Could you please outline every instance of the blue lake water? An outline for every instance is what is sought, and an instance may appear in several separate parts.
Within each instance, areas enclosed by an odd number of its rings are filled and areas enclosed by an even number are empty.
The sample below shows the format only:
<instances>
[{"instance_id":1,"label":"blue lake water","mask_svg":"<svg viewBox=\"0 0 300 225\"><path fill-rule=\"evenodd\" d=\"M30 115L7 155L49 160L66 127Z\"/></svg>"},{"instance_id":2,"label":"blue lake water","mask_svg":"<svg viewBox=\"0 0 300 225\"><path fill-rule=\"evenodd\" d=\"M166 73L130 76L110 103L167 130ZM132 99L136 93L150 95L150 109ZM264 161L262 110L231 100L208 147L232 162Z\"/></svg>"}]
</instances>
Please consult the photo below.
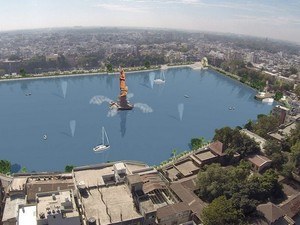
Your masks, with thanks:
<instances>
[{"instance_id":1,"label":"blue lake water","mask_svg":"<svg viewBox=\"0 0 300 225\"><path fill-rule=\"evenodd\" d=\"M211 70L202 71L185 68L178 68L165 71L166 83L159 85L151 83L151 77L160 77L161 71L149 72L142 72L127 74L127 84L132 97L130 102L147 104L154 112L148 112L149 108L135 108L131 111L122 111L114 115L108 115L109 109L107 101L101 104L90 104L91 99L95 96L104 96L115 100L119 92L119 85L118 74L112 75L104 75L68 77L4 82L0 82L0 159L8 159L14 164L25 166L28 170L47 171L63 170L66 164L84 165L102 162L127 159L143 161L151 165L155 165L168 158L175 147L179 152L189 149L190 138L202 136L209 140L213 137L215 129L225 126L241 126L251 119L255 119L258 114L268 114L272 107L254 99L255 91L240 83ZM96 153L91 149L101 142L101 129L104 125L110 141L111 148L104 153ZM47 134L47 140L43 139L43 134ZM228 108L234 106L234 111Z\"/></svg>"}]
</instances>

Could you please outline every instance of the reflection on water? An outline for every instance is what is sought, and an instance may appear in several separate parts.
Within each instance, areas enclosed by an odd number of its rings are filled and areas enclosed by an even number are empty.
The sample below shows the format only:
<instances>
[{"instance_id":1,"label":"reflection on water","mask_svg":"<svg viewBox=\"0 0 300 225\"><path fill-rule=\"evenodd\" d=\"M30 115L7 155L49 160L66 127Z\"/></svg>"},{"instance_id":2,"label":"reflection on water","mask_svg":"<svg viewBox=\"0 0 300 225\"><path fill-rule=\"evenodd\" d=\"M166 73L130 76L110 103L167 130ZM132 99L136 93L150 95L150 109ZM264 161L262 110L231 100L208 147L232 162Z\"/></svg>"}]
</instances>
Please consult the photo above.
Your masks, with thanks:
<instances>
[{"instance_id":1,"label":"reflection on water","mask_svg":"<svg viewBox=\"0 0 300 225\"><path fill-rule=\"evenodd\" d=\"M63 96L65 99L66 97L68 83L67 81L63 81L62 80L61 85Z\"/></svg>"},{"instance_id":2,"label":"reflection on water","mask_svg":"<svg viewBox=\"0 0 300 225\"><path fill-rule=\"evenodd\" d=\"M122 138L125 136L126 132L126 124L128 111L126 109L125 111L121 111L118 113L120 117L120 130Z\"/></svg>"},{"instance_id":3,"label":"reflection on water","mask_svg":"<svg viewBox=\"0 0 300 225\"><path fill-rule=\"evenodd\" d=\"M183 117L184 108L184 104L183 103L179 103L178 105L178 109L180 121L182 121Z\"/></svg>"},{"instance_id":4,"label":"reflection on water","mask_svg":"<svg viewBox=\"0 0 300 225\"><path fill-rule=\"evenodd\" d=\"M149 79L151 88L153 89L154 84L155 74L154 72L150 72L149 75Z\"/></svg>"},{"instance_id":5,"label":"reflection on water","mask_svg":"<svg viewBox=\"0 0 300 225\"><path fill-rule=\"evenodd\" d=\"M74 137L75 133L76 125L76 121L75 120L71 120L70 123L70 128L72 137Z\"/></svg>"}]
</instances>

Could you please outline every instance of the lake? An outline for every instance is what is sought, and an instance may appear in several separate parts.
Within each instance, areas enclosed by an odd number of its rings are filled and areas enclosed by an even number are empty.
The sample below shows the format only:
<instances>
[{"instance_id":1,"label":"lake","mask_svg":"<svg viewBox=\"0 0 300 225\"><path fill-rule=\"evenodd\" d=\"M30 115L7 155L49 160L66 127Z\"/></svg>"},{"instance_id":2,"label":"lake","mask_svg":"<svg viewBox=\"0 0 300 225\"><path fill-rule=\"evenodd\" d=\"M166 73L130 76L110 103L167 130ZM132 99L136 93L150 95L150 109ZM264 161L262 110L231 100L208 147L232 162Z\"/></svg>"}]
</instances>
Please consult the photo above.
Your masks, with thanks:
<instances>
[{"instance_id":1,"label":"lake","mask_svg":"<svg viewBox=\"0 0 300 225\"><path fill-rule=\"evenodd\" d=\"M121 111L116 113L109 110L109 103L104 101L105 97L115 101L119 93L119 75L98 75L54 78L0 82L0 159L6 159L11 161L15 168L26 167L28 171L54 171L63 170L66 164L72 164L77 166L125 159L142 161L152 165L156 165L170 157L172 150L177 148L177 153L189 149L190 138L203 136L207 141L212 139L215 129L227 126L242 126L250 119L256 119L257 114L268 114L273 107L254 99L255 90L212 70L193 70L189 68L174 68L163 71L128 73L126 82L129 89L130 102L137 106L131 111ZM101 134L102 126L104 126L111 146L109 150L101 153L95 153L92 149L101 142ZM165 84L156 84L152 82L154 78L162 77L163 73L165 78ZM42 138L47 134L47 139Z\"/></svg>"}]
</instances>

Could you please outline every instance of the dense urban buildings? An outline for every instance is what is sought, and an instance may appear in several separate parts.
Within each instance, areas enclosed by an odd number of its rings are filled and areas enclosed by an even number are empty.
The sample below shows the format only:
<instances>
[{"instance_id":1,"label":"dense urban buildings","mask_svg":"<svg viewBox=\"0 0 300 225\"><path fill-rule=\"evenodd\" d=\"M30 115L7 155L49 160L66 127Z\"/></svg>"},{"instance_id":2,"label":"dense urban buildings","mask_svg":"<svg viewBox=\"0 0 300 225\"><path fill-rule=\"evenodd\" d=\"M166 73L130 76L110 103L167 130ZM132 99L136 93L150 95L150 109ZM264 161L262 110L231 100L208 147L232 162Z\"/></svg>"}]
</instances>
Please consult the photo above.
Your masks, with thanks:
<instances>
[{"instance_id":1,"label":"dense urban buildings","mask_svg":"<svg viewBox=\"0 0 300 225\"><path fill-rule=\"evenodd\" d=\"M222 62L235 61L243 61L256 68L264 71L270 75L296 78L300 63L300 47L295 44L266 39L234 35L226 35L198 32L186 32L171 30L104 28L68 28L64 29L49 29L6 32L0 32L0 76L25 73L36 74L52 71L79 70L105 70L107 65L111 65L116 68L120 65L127 67L134 67L167 64L184 64L199 61L205 56L209 58L209 63L220 67Z\"/></svg>"}]
</instances>

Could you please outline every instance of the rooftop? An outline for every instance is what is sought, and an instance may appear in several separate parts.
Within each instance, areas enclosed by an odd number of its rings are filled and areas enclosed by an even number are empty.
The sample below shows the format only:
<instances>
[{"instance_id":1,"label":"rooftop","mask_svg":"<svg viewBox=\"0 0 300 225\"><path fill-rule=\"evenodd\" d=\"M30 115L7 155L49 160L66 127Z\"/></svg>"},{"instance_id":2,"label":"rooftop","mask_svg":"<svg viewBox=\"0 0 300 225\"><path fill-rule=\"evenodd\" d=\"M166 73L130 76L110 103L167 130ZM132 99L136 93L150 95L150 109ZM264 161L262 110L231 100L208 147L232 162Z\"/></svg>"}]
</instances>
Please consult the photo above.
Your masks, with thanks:
<instances>
[{"instance_id":1,"label":"rooftop","mask_svg":"<svg viewBox=\"0 0 300 225\"><path fill-rule=\"evenodd\" d=\"M6 201L4 210L3 215L2 221L6 221L15 218L17 218L18 214L18 209L19 205L24 204L26 204L25 198L23 197L10 197L12 198L7 198Z\"/></svg>"},{"instance_id":2,"label":"rooftop","mask_svg":"<svg viewBox=\"0 0 300 225\"><path fill-rule=\"evenodd\" d=\"M165 184L162 180L160 176L156 173L152 174L149 174L141 175L140 178L143 182L143 190L146 194L150 192L155 190L159 190L166 189L166 185Z\"/></svg>"},{"instance_id":3,"label":"rooftop","mask_svg":"<svg viewBox=\"0 0 300 225\"><path fill-rule=\"evenodd\" d=\"M206 151L202 151L198 153L195 154L195 155L200 161L204 161L216 158L217 156L212 153L212 152L208 150Z\"/></svg>"},{"instance_id":4,"label":"rooftop","mask_svg":"<svg viewBox=\"0 0 300 225\"><path fill-rule=\"evenodd\" d=\"M185 177L193 174L194 172L199 170L199 167L198 167L194 164L192 160L186 159L186 160L176 163L175 166L180 173Z\"/></svg>"},{"instance_id":5,"label":"rooftop","mask_svg":"<svg viewBox=\"0 0 300 225\"><path fill-rule=\"evenodd\" d=\"M30 206L23 206L19 208L18 219L18 224L21 225L35 225L37 224L36 215L36 206L34 205Z\"/></svg>"},{"instance_id":6,"label":"rooftop","mask_svg":"<svg viewBox=\"0 0 300 225\"><path fill-rule=\"evenodd\" d=\"M297 215L300 211L300 193L298 193L294 195L280 205L281 209L291 218Z\"/></svg>"},{"instance_id":7,"label":"rooftop","mask_svg":"<svg viewBox=\"0 0 300 225\"><path fill-rule=\"evenodd\" d=\"M257 210L261 212L267 220L273 223L280 218L284 216L284 214L282 210L277 206L274 204L270 202L269 203L263 204L261 204L257 206Z\"/></svg>"},{"instance_id":8,"label":"rooftop","mask_svg":"<svg viewBox=\"0 0 300 225\"><path fill-rule=\"evenodd\" d=\"M82 184L82 182L88 187L95 187L103 185L105 185L105 183L103 179L103 176L108 175L112 175L114 174L113 167L111 166L107 167L104 167L100 169L94 169L84 170L74 171L75 181L76 179L77 185L80 181Z\"/></svg>"},{"instance_id":9,"label":"rooftop","mask_svg":"<svg viewBox=\"0 0 300 225\"><path fill-rule=\"evenodd\" d=\"M264 156L260 155L253 155L249 157L248 156L248 160L255 165L259 167L263 166L264 164L272 162L271 161L271 160Z\"/></svg>"},{"instance_id":10,"label":"rooftop","mask_svg":"<svg viewBox=\"0 0 300 225\"><path fill-rule=\"evenodd\" d=\"M170 186L170 187L174 193L178 196L181 201L186 203L186 205L199 219L200 217L200 215L203 209L206 205L206 203L201 200L193 191L194 187L190 187L193 189L189 189L189 186L193 186L196 184L192 181L194 180L192 178L191 181L190 185L188 185L184 186L183 184L179 183L172 183ZM187 183L187 180L184 182Z\"/></svg>"},{"instance_id":11,"label":"rooftop","mask_svg":"<svg viewBox=\"0 0 300 225\"><path fill-rule=\"evenodd\" d=\"M130 180L127 181L131 184L139 184L147 183L144 188L148 191L151 191L157 188L164 188L158 178L153 173L157 171L145 164L134 162L115 163L109 163L83 168L78 168L74 170L75 181L79 188L80 186L81 199L85 215L87 219L93 217L102 224L116 223L129 220L139 219L143 217L137 210L134 201L133 196L130 189L125 182L121 181L117 182L116 175L114 170L126 172L125 176ZM146 211L150 211L155 210L152 203L149 199L140 202L140 206Z\"/></svg>"},{"instance_id":12,"label":"rooftop","mask_svg":"<svg viewBox=\"0 0 300 225\"><path fill-rule=\"evenodd\" d=\"M88 190L88 196L82 198L82 202L84 207L86 218L90 218L93 217L100 220L101 224L107 224L119 222L133 219L142 217L136 210L134 204L133 199L130 192L128 188L125 184L120 184L112 186L99 188L93 188Z\"/></svg>"},{"instance_id":13,"label":"rooftop","mask_svg":"<svg viewBox=\"0 0 300 225\"><path fill-rule=\"evenodd\" d=\"M186 204L187 203L181 202L170 205L168 205L158 209L157 212L157 217L158 221L159 219L174 215L175 213L175 215L182 212L187 211L189 210Z\"/></svg>"},{"instance_id":14,"label":"rooftop","mask_svg":"<svg viewBox=\"0 0 300 225\"><path fill-rule=\"evenodd\" d=\"M178 178L179 171L175 168L173 166L166 169L167 174L166 176L172 181L177 180Z\"/></svg>"},{"instance_id":15,"label":"rooftop","mask_svg":"<svg viewBox=\"0 0 300 225\"><path fill-rule=\"evenodd\" d=\"M28 178L27 185L26 183L27 191L27 201L30 202L35 201L36 195L38 193L44 192L59 191L65 190L74 189L74 183L72 178L67 177L49 176L45 177L33 178Z\"/></svg>"},{"instance_id":16,"label":"rooftop","mask_svg":"<svg viewBox=\"0 0 300 225\"><path fill-rule=\"evenodd\" d=\"M47 217L48 214L59 214L64 213L65 217L75 217L79 216L74 200L72 191L62 191L58 192L53 192L43 193L37 194L38 199L37 208L37 214L42 220L43 216Z\"/></svg>"},{"instance_id":17,"label":"rooftop","mask_svg":"<svg viewBox=\"0 0 300 225\"><path fill-rule=\"evenodd\" d=\"M219 141L214 141L216 142L211 143L209 146L210 149L216 154L220 156L221 156L225 155L224 151L224 147L223 143Z\"/></svg>"},{"instance_id":18,"label":"rooftop","mask_svg":"<svg viewBox=\"0 0 300 225\"><path fill-rule=\"evenodd\" d=\"M270 136L280 141L285 139L287 135L289 135L291 131L291 130L296 128L297 122L293 122L289 124L288 124L282 128L281 128L277 131L276 132L272 132L268 133Z\"/></svg>"},{"instance_id":19,"label":"rooftop","mask_svg":"<svg viewBox=\"0 0 300 225\"><path fill-rule=\"evenodd\" d=\"M27 181L28 177L24 177L22 176L20 177L14 177L9 190L10 192L13 191L24 191L25 189L25 185Z\"/></svg>"},{"instance_id":20,"label":"rooftop","mask_svg":"<svg viewBox=\"0 0 300 225\"><path fill-rule=\"evenodd\" d=\"M91 166L79 167L74 169L74 175L77 185L79 184L83 185L83 184L87 187L91 187L104 186L105 184L105 177L109 177L114 175L114 165L117 165L117 169L123 170L125 169L126 170L126 174L131 174L140 173L142 170L145 173L154 171L153 168L148 166L148 165L138 162L125 162L123 163L115 163L117 164L110 163L98 164L100 165Z\"/></svg>"}]
</instances>

